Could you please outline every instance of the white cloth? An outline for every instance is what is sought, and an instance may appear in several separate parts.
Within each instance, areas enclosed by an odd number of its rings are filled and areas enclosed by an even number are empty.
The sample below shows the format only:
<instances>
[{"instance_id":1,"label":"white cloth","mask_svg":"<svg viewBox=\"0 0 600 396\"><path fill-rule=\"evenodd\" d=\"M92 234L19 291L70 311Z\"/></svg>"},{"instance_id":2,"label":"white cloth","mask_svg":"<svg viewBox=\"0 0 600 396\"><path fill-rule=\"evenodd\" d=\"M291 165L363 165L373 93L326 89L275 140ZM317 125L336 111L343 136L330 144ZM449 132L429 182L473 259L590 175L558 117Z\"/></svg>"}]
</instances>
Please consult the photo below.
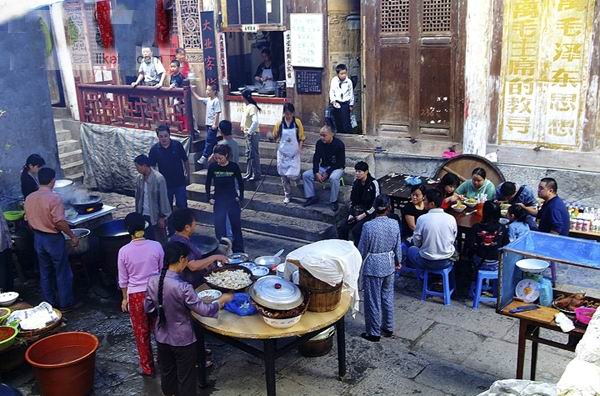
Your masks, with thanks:
<instances>
[{"instance_id":1,"label":"white cloth","mask_svg":"<svg viewBox=\"0 0 600 396\"><path fill-rule=\"evenodd\" d=\"M298 141L297 140L297 127L287 128L285 122L282 122L282 129L277 154L277 168L280 176L296 177L300 175L301 167L301 161Z\"/></svg>"},{"instance_id":2,"label":"white cloth","mask_svg":"<svg viewBox=\"0 0 600 396\"><path fill-rule=\"evenodd\" d=\"M444 212L442 208L431 209L427 214L422 215L417 219L416 228L413 234L413 243L420 248L420 256L428 260L440 260L447 259L453 256L455 249L454 244L457 234L457 224L454 217Z\"/></svg>"},{"instance_id":3,"label":"white cloth","mask_svg":"<svg viewBox=\"0 0 600 396\"><path fill-rule=\"evenodd\" d=\"M349 106L354 106L355 99L353 89L353 84L350 78L348 76L344 81L340 81L339 77L334 76L331 81L329 94L330 102L349 102Z\"/></svg>"},{"instance_id":4,"label":"white cloth","mask_svg":"<svg viewBox=\"0 0 600 396\"><path fill-rule=\"evenodd\" d=\"M338 285L343 280L343 290L351 293L353 299L352 308L353 317L358 312L360 299L358 291L358 282L362 261L360 253L353 243L349 241L334 239L320 241L306 245L291 252L287 255L286 260L292 259L300 262L303 268L316 278L332 286ZM286 273L289 267L293 266L288 263L286 266Z\"/></svg>"}]
</instances>

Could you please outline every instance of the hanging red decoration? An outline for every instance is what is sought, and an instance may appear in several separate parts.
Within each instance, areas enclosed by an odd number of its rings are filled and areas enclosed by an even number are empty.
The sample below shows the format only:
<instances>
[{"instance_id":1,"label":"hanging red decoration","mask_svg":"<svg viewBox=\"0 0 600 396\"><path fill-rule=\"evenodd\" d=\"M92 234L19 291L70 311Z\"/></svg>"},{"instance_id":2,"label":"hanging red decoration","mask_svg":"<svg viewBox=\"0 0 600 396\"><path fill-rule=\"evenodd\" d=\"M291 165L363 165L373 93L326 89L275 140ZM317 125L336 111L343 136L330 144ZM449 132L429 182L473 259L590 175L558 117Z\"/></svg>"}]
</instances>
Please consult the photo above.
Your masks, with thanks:
<instances>
[{"instance_id":1,"label":"hanging red decoration","mask_svg":"<svg viewBox=\"0 0 600 396\"><path fill-rule=\"evenodd\" d=\"M111 9L110 0L98 0L96 3L96 18L102 44L103 48L112 48L114 43L114 38L112 26L111 21Z\"/></svg>"},{"instance_id":2,"label":"hanging red decoration","mask_svg":"<svg viewBox=\"0 0 600 396\"><path fill-rule=\"evenodd\" d=\"M165 46L169 45L170 41L170 36L172 12L170 8L170 1L160 0L156 0L156 44L160 46Z\"/></svg>"}]
</instances>

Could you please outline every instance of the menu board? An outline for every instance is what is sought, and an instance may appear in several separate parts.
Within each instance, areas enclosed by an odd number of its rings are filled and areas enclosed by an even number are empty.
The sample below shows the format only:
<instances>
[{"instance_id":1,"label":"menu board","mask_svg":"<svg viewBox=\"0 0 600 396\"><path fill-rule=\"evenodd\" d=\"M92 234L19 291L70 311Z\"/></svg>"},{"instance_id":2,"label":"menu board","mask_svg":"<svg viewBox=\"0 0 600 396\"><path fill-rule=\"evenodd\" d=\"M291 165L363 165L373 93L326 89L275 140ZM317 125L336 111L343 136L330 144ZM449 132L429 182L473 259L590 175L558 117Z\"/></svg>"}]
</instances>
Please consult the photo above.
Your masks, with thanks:
<instances>
[{"instance_id":1,"label":"menu board","mask_svg":"<svg viewBox=\"0 0 600 396\"><path fill-rule=\"evenodd\" d=\"M293 67L305 67L324 68L323 59L323 14L319 13L291 13L290 18L291 44L291 58Z\"/></svg>"},{"instance_id":2,"label":"menu board","mask_svg":"<svg viewBox=\"0 0 600 396\"><path fill-rule=\"evenodd\" d=\"M322 69L295 69L296 75L296 85L298 94L321 94L322 90Z\"/></svg>"}]
</instances>

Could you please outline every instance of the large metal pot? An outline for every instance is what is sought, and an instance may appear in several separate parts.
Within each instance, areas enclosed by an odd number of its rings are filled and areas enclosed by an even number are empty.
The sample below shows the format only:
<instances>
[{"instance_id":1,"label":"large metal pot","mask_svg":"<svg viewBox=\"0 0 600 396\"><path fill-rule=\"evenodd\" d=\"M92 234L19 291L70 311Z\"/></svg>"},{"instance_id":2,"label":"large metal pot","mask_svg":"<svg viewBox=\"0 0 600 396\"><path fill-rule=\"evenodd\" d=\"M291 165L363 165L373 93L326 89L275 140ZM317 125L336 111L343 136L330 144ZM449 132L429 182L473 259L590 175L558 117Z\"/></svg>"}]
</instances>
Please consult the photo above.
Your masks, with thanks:
<instances>
[{"instance_id":1,"label":"large metal pot","mask_svg":"<svg viewBox=\"0 0 600 396\"><path fill-rule=\"evenodd\" d=\"M249 290L249 294L254 301L264 307L280 311L293 309L301 305L303 301L303 295L299 287L292 283L275 275L269 275L261 278L256 281Z\"/></svg>"},{"instance_id":2,"label":"large metal pot","mask_svg":"<svg viewBox=\"0 0 600 396\"><path fill-rule=\"evenodd\" d=\"M107 222L101 225L94 230L94 234L98 237L100 244L100 248L104 257L102 268L103 272L108 276L108 281L112 283L116 282L117 276L117 267L118 253L121 248L131 241L131 237L128 232L123 218Z\"/></svg>"},{"instance_id":3,"label":"large metal pot","mask_svg":"<svg viewBox=\"0 0 600 396\"><path fill-rule=\"evenodd\" d=\"M89 251L89 236L91 232L89 229L81 228L72 229L72 231L79 240L79 243L77 247L73 247L70 242L70 238L67 234L63 234L67 243L67 247L69 255L81 255Z\"/></svg>"}]
</instances>

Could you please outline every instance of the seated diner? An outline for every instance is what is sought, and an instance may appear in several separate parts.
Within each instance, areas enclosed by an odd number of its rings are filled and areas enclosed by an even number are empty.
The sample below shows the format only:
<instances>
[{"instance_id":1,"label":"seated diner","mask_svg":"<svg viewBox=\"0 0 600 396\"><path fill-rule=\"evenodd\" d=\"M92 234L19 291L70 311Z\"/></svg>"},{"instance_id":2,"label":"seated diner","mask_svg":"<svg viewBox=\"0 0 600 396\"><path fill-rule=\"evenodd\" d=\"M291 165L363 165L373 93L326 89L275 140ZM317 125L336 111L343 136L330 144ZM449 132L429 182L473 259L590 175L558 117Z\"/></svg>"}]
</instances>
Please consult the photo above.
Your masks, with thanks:
<instances>
[{"instance_id":1,"label":"seated diner","mask_svg":"<svg viewBox=\"0 0 600 396\"><path fill-rule=\"evenodd\" d=\"M496 190L494 185L491 181L487 179L487 172L482 168L477 168L473 169L471 180L465 180L455 191L455 196L452 198L455 203L459 198L476 199L482 194L486 196L486 200L491 200L495 199Z\"/></svg>"}]
</instances>

